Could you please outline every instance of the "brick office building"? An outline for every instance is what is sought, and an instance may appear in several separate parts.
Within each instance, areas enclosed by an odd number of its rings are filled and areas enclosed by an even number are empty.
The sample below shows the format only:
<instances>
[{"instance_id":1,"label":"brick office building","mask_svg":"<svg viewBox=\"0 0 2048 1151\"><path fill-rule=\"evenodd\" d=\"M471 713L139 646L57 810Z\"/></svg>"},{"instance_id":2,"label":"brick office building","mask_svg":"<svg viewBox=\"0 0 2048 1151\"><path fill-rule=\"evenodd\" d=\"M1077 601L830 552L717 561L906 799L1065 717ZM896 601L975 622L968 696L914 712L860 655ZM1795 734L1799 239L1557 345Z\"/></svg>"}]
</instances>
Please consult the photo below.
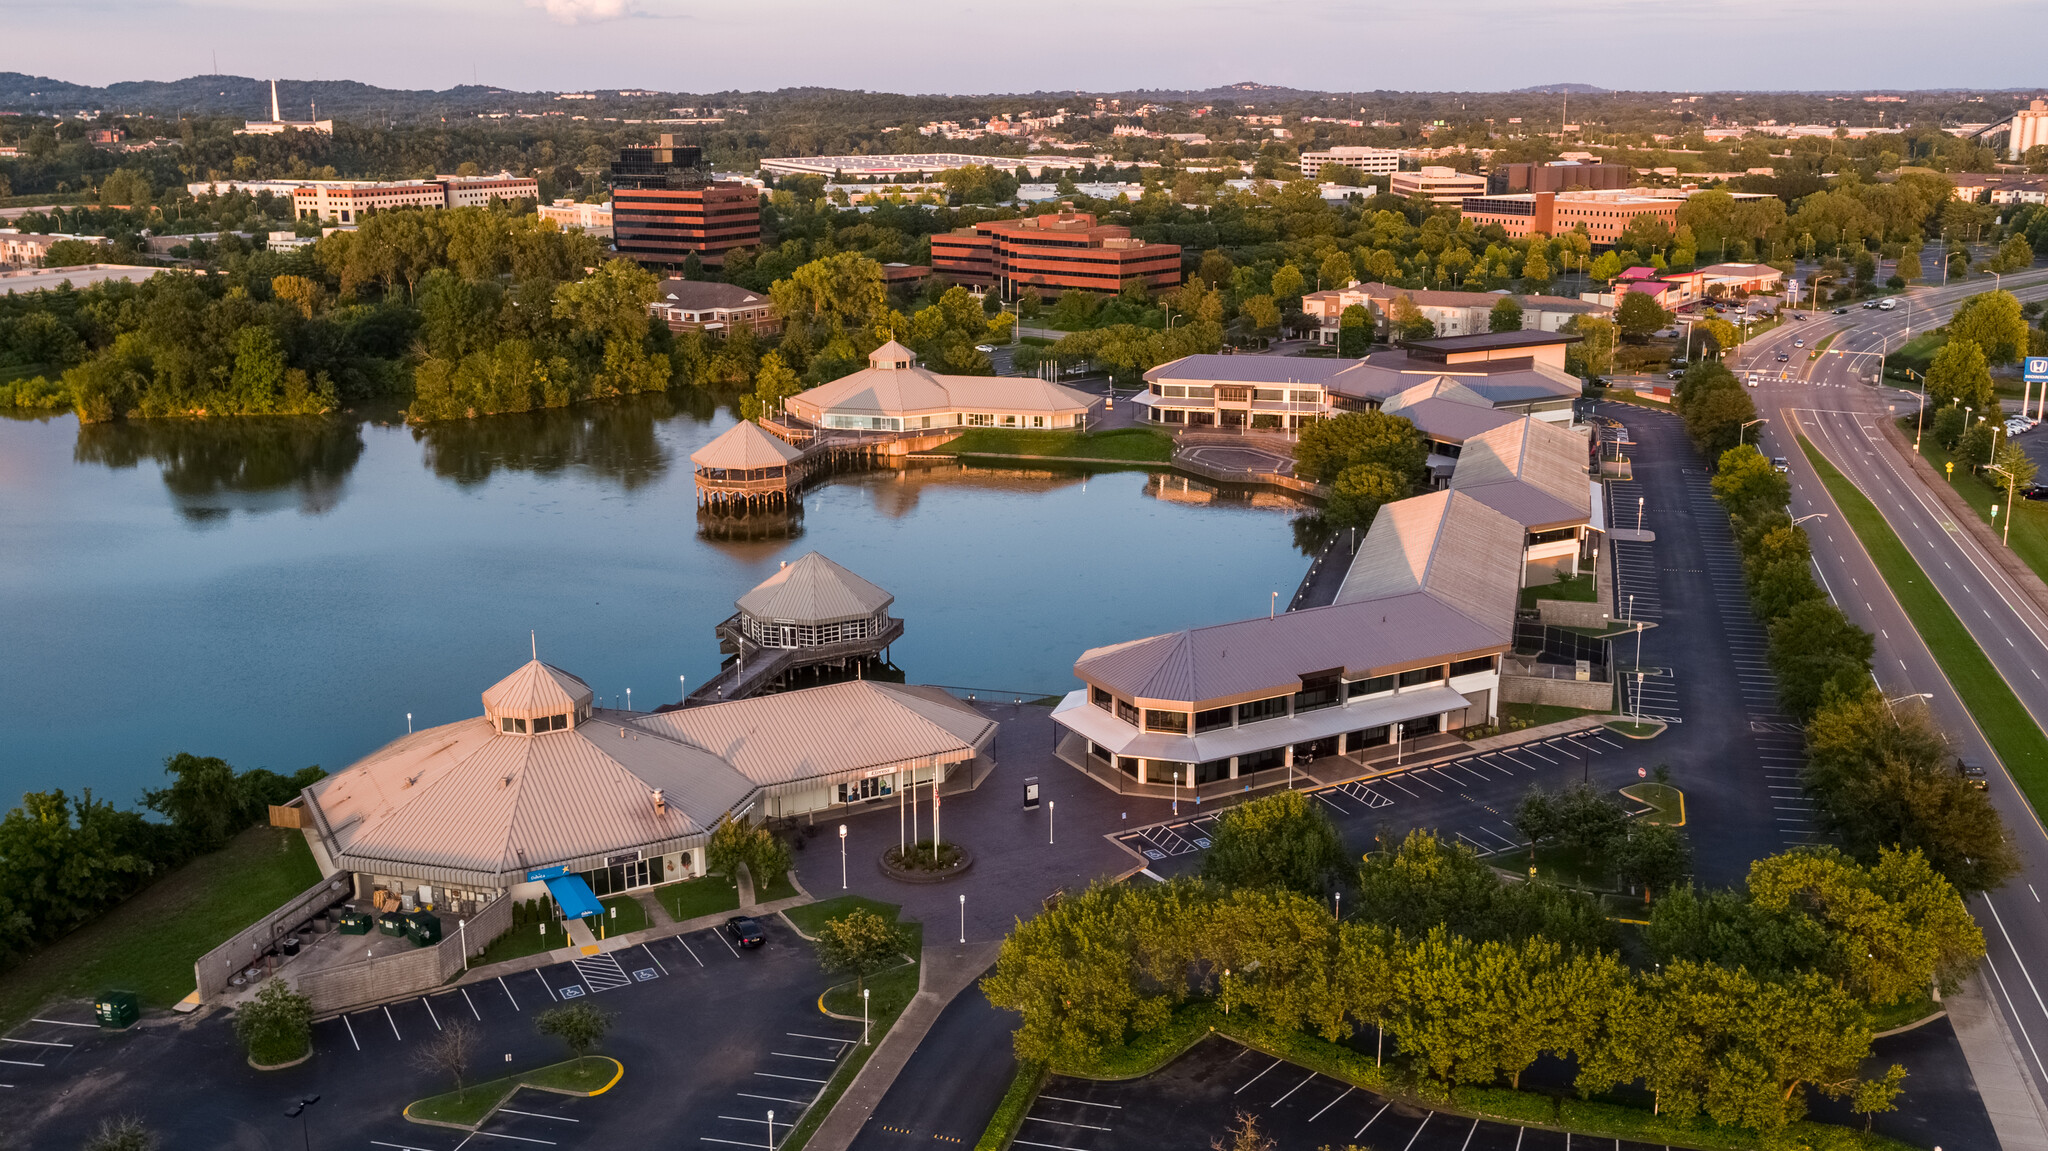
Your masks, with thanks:
<instances>
[{"instance_id":1,"label":"brick office building","mask_svg":"<svg viewBox=\"0 0 2048 1151\"><path fill-rule=\"evenodd\" d=\"M1479 229L1491 224L1501 226L1508 237L1518 239L1536 233L1557 237L1583 224L1593 245L1610 246L1616 243L1634 219L1645 215L1660 218L1668 228L1675 229L1678 210L1683 201L1642 196L1631 193L1564 193L1538 192L1467 197L1462 203L1462 217Z\"/></svg>"},{"instance_id":2,"label":"brick office building","mask_svg":"<svg viewBox=\"0 0 2048 1151\"><path fill-rule=\"evenodd\" d=\"M1182 283L1180 246L1150 243L1132 237L1127 227L1098 224L1092 214L1075 212L1068 204L1056 212L1023 219L991 221L931 237L932 272L956 283L994 289L1006 298L1033 287L1044 296L1055 296L1072 288L1114 295L1127 280L1140 279L1154 292L1173 289Z\"/></svg>"},{"instance_id":3,"label":"brick office building","mask_svg":"<svg viewBox=\"0 0 2048 1151\"><path fill-rule=\"evenodd\" d=\"M644 264L666 268L680 266L693 254L705 265L721 265L725 251L760 243L760 212L755 189L736 182L712 180L701 167L699 148L675 144L672 135L663 134L655 147L622 147L619 161L612 165L612 225L617 251Z\"/></svg>"}]
</instances>

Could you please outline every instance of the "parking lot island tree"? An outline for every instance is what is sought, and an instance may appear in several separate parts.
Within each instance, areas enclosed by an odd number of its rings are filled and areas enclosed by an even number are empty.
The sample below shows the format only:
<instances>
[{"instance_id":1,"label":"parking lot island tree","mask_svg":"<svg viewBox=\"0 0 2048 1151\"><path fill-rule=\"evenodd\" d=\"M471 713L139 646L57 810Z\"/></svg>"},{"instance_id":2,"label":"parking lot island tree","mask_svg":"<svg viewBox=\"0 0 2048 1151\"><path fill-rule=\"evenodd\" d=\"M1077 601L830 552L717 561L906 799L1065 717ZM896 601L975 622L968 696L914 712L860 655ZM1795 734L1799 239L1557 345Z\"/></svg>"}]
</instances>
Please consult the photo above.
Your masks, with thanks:
<instances>
[{"instance_id":1,"label":"parking lot island tree","mask_svg":"<svg viewBox=\"0 0 2048 1151\"><path fill-rule=\"evenodd\" d=\"M1328 816L1300 792L1286 791L1248 801L1227 811L1211 831L1212 845L1202 860L1202 877L1207 880L1232 887L1279 888L1317 897L1323 897L1346 864L1346 854L1340 836Z\"/></svg>"},{"instance_id":2,"label":"parking lot island tree","mask_svg":"<svg viewBox=\"0 0 2048 1151\"><path fill-rule=\"evenodd\" d=\"M577 1058L590 1054L600 1044L615 1020L615 1016L588 1003L574 1003L545 1010L535 1017L535 1028L541 1034L560 1039Z\"/></svg>"},{"instance_id":3,"label":"parking lot island tree","mask_svg":"<svg viewBox=\"0 0 2048 1151\"><path fill-rule=\"evenodd\" d=\"M857 992L864 988L868 976L902 959L907 942L903 930L872 910L858 908L848 913L826 921L818 930L815 942L821 964L829 970L853 975Z\"/></svg>"},{"instance_id":4,"label":"parking lot island tree","mask_svg":"<svg viewBox=\"0 0 2048 1151\"><path fill-rule=\"evenodd\" d=\"M261 1067L272 1067L296 1062L310 1053L312 1006L308 998L295 992L280 979L273 978L261 988L253 998L236 1007L232 1019L234 1030L244 1046L251 1064Z\"/></svg>"}]
</instances>

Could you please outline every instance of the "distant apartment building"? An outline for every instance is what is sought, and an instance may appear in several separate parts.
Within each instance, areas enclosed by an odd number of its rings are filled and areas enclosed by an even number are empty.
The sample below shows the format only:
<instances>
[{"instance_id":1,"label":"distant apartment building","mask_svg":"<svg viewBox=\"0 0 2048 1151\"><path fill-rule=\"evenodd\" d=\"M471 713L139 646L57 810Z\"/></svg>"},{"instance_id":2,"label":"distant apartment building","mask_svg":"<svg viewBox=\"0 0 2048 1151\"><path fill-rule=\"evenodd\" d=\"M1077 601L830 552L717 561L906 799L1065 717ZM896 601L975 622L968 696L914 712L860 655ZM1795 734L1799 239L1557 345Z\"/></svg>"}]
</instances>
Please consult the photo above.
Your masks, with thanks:
<instances>
[{"instance_id":1,"label":"distant apartment building","mask_svg":"<svg viewBox=\"0 0 2048 1151\"><path fill-rule=\"evenodd\" d=\"M1497 165L1488 176L1488 193L1559 192L1571 189L1610 190L1625 188L1631 183L1632 171L1628 165L1569 160L1546 163L1509 163Z\"/></svg>"},{"instance_id":2,"label":"distant apartment building","mask_svg":"<svg viewBox=\"0 0 2048 1151\"><path fill-rule=\"evenodd\" d=\"M29 268L41 266L51 246L64 240L77 240L96 245L106 244L106 237L55 233L31 233L9 228L0 230L0 267Z\"/></svg>"},{"instance_id":3,"label":"distant apartment building","mask_svg":"<svg viewBox=\"0 0 2048 1151\"><path fill-rule=\"evenodd\" d=\"M996 290L1006 299L1029 287L1050 298L1070 289L1114 295L1128 279L1142 280L1150 291L1170 290L1182 283L1181 248L1177 245L1151 243L1132 237L1127 227L1098 224L1095 217L1062 204L1060 211L1016 220L989 221L930 237L933 272L956 283Z\"/></svg>"},{"instance_id":4,"label":"distant apartment building","mask_svg":"<svg viewBox=\"0 0 2048 1151\"><path fill-rule=\"evenodd\" d=\"M599 204L580 203L566 199L558 199L553 204L538 206L537 213L541 218L551 220L564 230L575 228L594 235L610 237L613 231L613 212L611 203Z\"/></svg>"},{"instance_id":5,"label":"distant apartment building","mask_svg":"<svg viewBox=\"0 0 2048 1151\"><path fill-rule=\"evenodd\" d=\"M700 148L676 144L672 135L664 134L655 146L622 148L619 160L612 165L612 225L616 250L646 265L676 268L693 256L707 266L721 265L728 250L760 243L759 200L755 188L733 181L714 180L701 166Z\"/></svg>"},{"instance_id":6,"label":"distant apartment building","mask_svg":"<svg viewBox=\"0 0 2048 1151\"><path fill-rule=\"evenodd\" d=\"M1647 215L1661 219L1667 227L1674 228L1681 201L1626 193L1566 193L1538 192L1466 197L1461 206L1463 217L1477 227L1499 225L1509 238L1523 238L1535 232L1554 237L1583 225L1593 245L1614 245L1634 219Z\"/></svg>"},{"instance_id":7,"label":"distant apartment building","mask_svg":"<svg viewBox=\"0 0 2048 1151\"><path fill-rule=\"evenodd\" d=\"M1315 179L1324 167L1334 165L1353 169L1365 174L1378 175L1392 175L1399 170L1400 154L1394 150L1357 146L1337 146L1324 151L1304 152L1299 156L1303 178Z\"/></svg>"},{"instance_id":8,"label":"distant apartment building","mask_svg":"<svg viewBox=\"0 0 2048 1151\"><path fill-rule=\"evenodd\" d=\"M1342 311L1352 305L1365 305L1378 323L1383 325L1396 299L1405 297L1415 304L1421 314L1435 325L1438 336L1454 336L1488 331L1493 307L1508 294L1493 292L1414 290L1374 282L1306 294L1302 300L1304 314L1318 320L1319 326L1312 339L1321 345L1336 345ZM1512 297L1522 306L1522 329L1554 333L1574 317L1585 315L1604 316L1612 310L1599 304L1571 298L1543 295L1527 295Z\"/></svg>"},{"instance_id":9,"label":"distant apartment building","mask_svg":"<svg viewBox=\"0 0 2048 1151\"><path fill-rule=\"evenodd\" d=\"M1948 175L1954 186L1953 197L1968 202L1985 202L2000 206L2025 203L2041 204L2048 199L2048 176L2002 172L1998 173L1957 173Z\"/></svg>"},{"instance_id":10,"label":"distant apartment building","mask_svg":"<svg viewBox=\"0 0 2048 1151\"><path fill-rule=\"evenodd\" d=\"M648 305L650 314L664 321L672 331L712 331L725 333L744 327L758 335L772 335L781 329L781 321L768 297L737 285L716 282L667 279L658 284L657 299Z\"/></svg>"},{"instance_id":11,"label":"distant apartment building","mask_svg":"<svg viewBox=\"0 0 2048 1151\"><path fill-rule=\"evenodd\" d=\"M1420 195L1437 204L1458 205L1467 197L1483 193L1488 183L1483 176L1461 172L1446 166L1427 165L1413 172L1395 172L1389 178L1389 194L1402 197Z\"/></svg>"},{"instance_id":12,"label":"distant apartment building","mask_svg":"<svg viewBox=\"0 0 2048 1151\"><path fill-rule=\"evenodd\" d=\"M849 154L802 157L765 158L759 161L759 170L775 175L816 175L831 179L894 179L904 175L932 176L945 171L971 165L993 165L1010 172L1021 165L1035 180L1046 170L1063 171L1080 169L1086 161L1036 156L1022 158L954 153L917 153L873 155Z\"/></svg>"},{"instance_id":13,"label":"distant apartment building","mask_svg":"<svg viewBox=\"0 0 2048 1151\"><path fill-rule=\"evenodd\" d=\"M432 180L383 181L351 180L300 181L292 190L295 215L300 219L353 224L376 212L405 208L435 209L486 205L494 200L538 199L538 181L501 172L495 176L472 178L443 175Z\"/></svg>"}]
</instances>

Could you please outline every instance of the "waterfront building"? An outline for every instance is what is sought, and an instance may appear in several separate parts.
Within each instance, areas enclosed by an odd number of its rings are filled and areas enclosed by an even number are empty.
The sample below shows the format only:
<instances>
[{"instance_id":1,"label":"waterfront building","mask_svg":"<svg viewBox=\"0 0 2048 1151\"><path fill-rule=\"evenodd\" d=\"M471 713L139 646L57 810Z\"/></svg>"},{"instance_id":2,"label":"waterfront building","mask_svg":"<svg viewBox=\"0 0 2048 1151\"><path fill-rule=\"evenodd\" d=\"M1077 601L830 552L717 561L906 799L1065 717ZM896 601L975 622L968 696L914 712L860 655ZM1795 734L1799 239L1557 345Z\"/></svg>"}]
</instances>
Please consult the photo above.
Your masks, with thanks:
<instances>
[{"instance_id":1,"label":"waterfront building","mask_svg":"<svg viewBox=\"0 0 2048 1151\"><path fill-rule=\"evenodd\" d=\"M1527 416L1468 437L1461 445L1448 486L1450 490L1470 497L1517 523L1523 532L1520 586L1541 586L1561 575L1581 575L1581 564L1591 559L1606 528L1604 487L1588 475L1592 460L1592 440L1584 432Z\"/></svg>"},{"instance_id":2,"label":"waterfront building","mask_svg":"<svg viewBox=\"0 0 2048 1151\"><path fill-rule=\"evenodd\" d=\"M1028 287L1049 298L1073 289L1114 296L1128 280L1140 280L1152 292L1174 289L1182 282L1180 246L1151 243L1133 237L1127 227L1098 224L1095 216L1062 204L1059 211L1021 219L987 221L929 238L933 272L956 283L996 290L1007 300Z\"/></svg>"},{"instance_id":3,"label":"waterfront building","mask_svg":"<svg viewBox=\"0 0 2048 1151\"><path fill-rule=\"evenodd\" d=\"M782 818L864 802L908 786L980 781L989 769L997 723L938 689L859 681L650 714L599 707L585 680L535 658L483 693L482 715L409 733L304 790L289 818L305 828L323 874L351 873L356 899L379 887L440 907L482 904L506 892L517 898L543 897L545 879L579 875L599 895L705 874L703 847L721 818Z\"/></svg>"},{"instance_id":4,"label":"waterfront building","mask_svg":"<svg viewBox=\"0 0 2048 1151\"><path fill-rule=\"evenodd\" d=\"M781 320L768 296L737 285L719 282L667 279L658 284L657 299L648 305L650 314L664 321L673 332L704 330L727 332L744 327L759 335L773 335L781 330Z\"/></svg>"},{"instance_id":5,"label":"waterfront building","mask_svg":"<svg viewBox=\"0 0 2048 1151\"><path fill-rule=\"evenodd\" d=\"M681 267L692 255L707 266L722 265L725 251L760 243L760 212L756 189L739 182L715 179L701 167L701 151L698 147L676 144L673 134L662 134L655 146L621 148L620 159L611 165L613 235L617 251L646 265L667 268Z\"/></svg>"},{"instance_id":6,"label":"waterfront building","mask_svg":"<svg viewBox=\"0 0 2048 1151\"><path fill-rule=\"evenodd\" d=\"M903 634L903 621L888 614L894 596L818 553L811 552L788 564L735 601L735 613L716 626L723 653L733 656L716 677L690 693L691 704L746 697L787 685L791 672L829 667L840 672L880 656L885 662L887 649Z\"/></svg>"},{"instance_id":7,"label":"waterfront building","mask_svg":"<svg viewBox=\"0 0 2048 1151\"><path fill-rule=\"evenodd\" d=\"M815 429L903 432L931 429L990 427L1025 429L1051 429L1079 427L1098 399L1052 382L1026 377L944 375L919 367L914 353L893 339L869 355L869 367L787 399L787 414Z\"/></svg>"},{"instance_id":8,"label":"waterfront building","mask_svg":"<svg viewBox=\"0 0 2048 1151\"><path fill-rule=\"evenodd\" d=\"M1168 783L1215 795L1274 785L1318 761L1347 756L1352 762L1440 738L1442 733L1493 721L1497 713L1500 657L1512 648L1523 530L1515 521L1461 491L1441 491L1382 506L1331 605L1176 632L1090 649L1074 665L1083 687L1066 695L1053 712L1059 758L1118 790Z\"/></svg>"},{"instance_id":9,"label":"waterfront building","mask_svg":"<svg viewBox=\"0 0 2048 1151\"><path fill-rule=\"evenodd\" d=\"M1419 313L1434 324L1438 337L1488 332L1493 308L1508 293L1410 289L1374 282L1305 294L1302 300L1304 314L1318 320L1318 329L1311 338L1320 345L1333 346L1337 344L1342 311L1353 305L1367 306L1379 327L1384 328L1395 301L1404 297L1416 306ZM1535 294L1513 297L1522 308L1522 328L1553 333L1577 316L1610 316L1613 309L1597 303L1567 297Z\"/></svg>"},{"instance_id":10,"label":"waterfront building","mask_svg":"<svg viewBox=\"0 0 2048 1151\"><path fill-rule=\"evenodd\" d=\"M742 421L690 455L699 503L719 511L780 510L793 502L807 478L803 451L763 430L756 422Z\"/></svg>"},{"instance_id":11,"label":"waterfront building","mask_svg":"<svg viewBox=\"0 0 2048 1151\"><path fill-rule=\"evenodd\" d=\"M1162 364L1144 373L1148 388L1132 401L1147 408L1150 422L1181 428L1211 427L1286 430L1342 410L1375 410L1399 394L1434 380L1452 380L1493 409L1556 422L1570 422L1573 404L1583 391L1580 381L1564 370L1564 348L1579 336L1526 330L1506 333L1483 333L1418 340L1356 360L1200 354Z\"/></svg>"}]
</instances>

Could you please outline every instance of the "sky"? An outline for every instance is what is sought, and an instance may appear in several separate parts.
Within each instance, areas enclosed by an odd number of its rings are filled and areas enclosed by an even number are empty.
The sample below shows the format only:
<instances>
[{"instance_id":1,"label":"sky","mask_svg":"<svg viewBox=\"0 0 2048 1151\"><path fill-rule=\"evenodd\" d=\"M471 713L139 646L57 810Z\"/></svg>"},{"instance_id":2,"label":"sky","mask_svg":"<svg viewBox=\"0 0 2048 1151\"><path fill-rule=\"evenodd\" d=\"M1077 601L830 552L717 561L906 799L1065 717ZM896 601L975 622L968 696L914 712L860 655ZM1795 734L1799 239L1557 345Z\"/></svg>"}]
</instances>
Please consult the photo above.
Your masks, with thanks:
<instances>
[{"instance_id":1,"label":"sky","mask_svg":"<svg viewBox=\"0 0 2048 1151\"><path fill-rule=\"evenodd\" d=\"M1541 0L1518 4L1369 0L1043 0L1027 6L958 0L350 0L313 27L301 0L0 0L0 69L95 85L134 79L170 80L215 71L244 76L355 80L391 88L442 89L473 80L528 92L641 87L686 93L818 86L916 94L1211 87L1246 80L1314 90L1503 90L1557 81L1654 90L2026 87L2048 83L2039 52L2017 47L2048 40L2048 3L2030 0L1717 0L1705 5L1655 0Z\"/></svg>"}]
</instances>

